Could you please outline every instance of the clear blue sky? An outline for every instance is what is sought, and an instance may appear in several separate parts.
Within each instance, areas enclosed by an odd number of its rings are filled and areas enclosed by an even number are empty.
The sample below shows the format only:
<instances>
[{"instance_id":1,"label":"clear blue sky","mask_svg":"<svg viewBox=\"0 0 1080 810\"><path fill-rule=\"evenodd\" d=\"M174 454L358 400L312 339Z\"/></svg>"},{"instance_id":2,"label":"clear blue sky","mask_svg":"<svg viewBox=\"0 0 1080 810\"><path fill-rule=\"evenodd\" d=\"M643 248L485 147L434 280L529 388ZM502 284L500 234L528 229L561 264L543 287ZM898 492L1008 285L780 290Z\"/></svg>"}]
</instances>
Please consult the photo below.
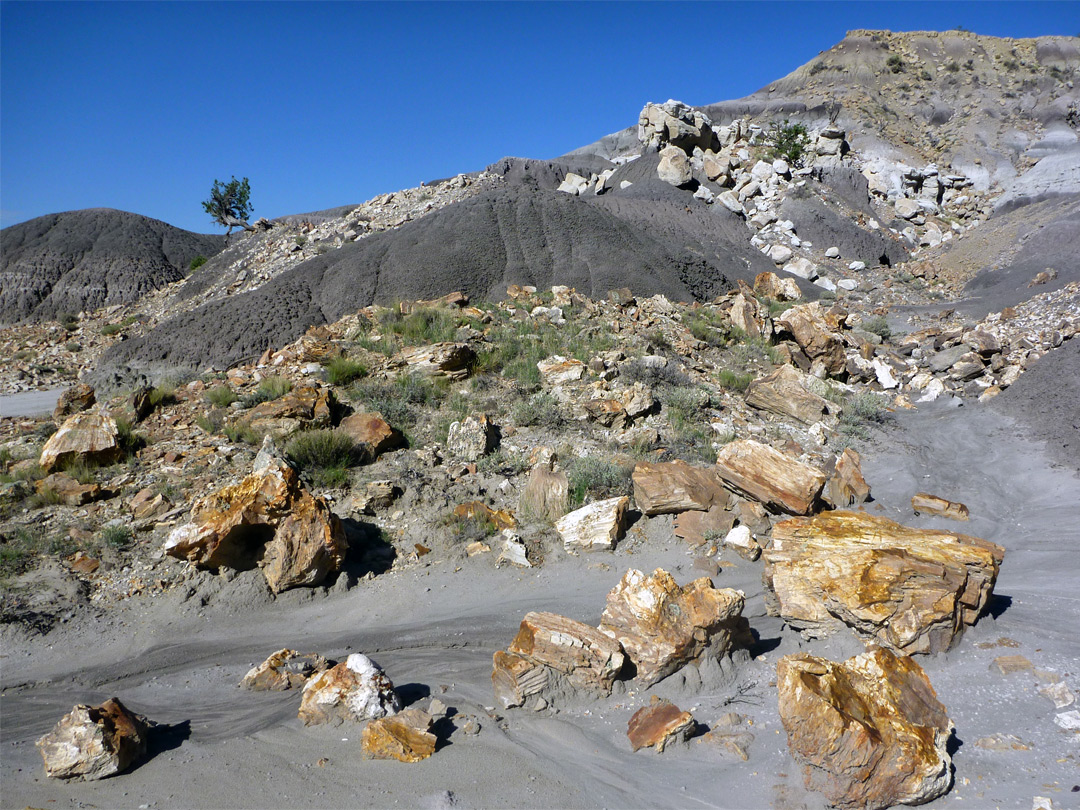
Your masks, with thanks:
<instances>
[{"instance_id":1,"label":"clear blue sky","mask_svg":"<svg viewBox=\"0 0 1080 810\"><path fill-rule=\"evenodd\" d=\"M380 193L483 167L507 154L544 158L558 155L634 123L644 102L677 98L695 105L741 97L794 69L840 40L848 29L943 30L961 26L976 33L1020 37L1080 33L1080 2L551 3L1 2L0 15L0 224L6 226L44 214L94 206L133 211L202 233L215 230L200 206L215 178L250 177L255 216L271 217L360 202Z\"/></svg>"}]
</instances>

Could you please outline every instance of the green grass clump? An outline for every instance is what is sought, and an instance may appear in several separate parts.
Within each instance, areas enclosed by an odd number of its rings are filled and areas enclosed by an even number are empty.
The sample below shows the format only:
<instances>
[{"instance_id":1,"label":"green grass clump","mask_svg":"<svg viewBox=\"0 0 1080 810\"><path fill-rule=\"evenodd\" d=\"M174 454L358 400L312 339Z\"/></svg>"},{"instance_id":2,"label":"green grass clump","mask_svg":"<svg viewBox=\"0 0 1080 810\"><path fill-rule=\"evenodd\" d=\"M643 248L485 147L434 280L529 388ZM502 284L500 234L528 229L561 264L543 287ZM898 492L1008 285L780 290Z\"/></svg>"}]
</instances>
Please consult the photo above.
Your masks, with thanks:
<instances>
[{"instance_id":1,"label":"green grass clump","mask_svg":"<svg viewBox=\"0 0 1080 810\"><path fill-rule=\"evenodd\" d=\"M362 379L352 385L348 391L349 397L367 410L381 413L386 420L396 426L413 426L418 420L420 407L437 407L449 394L449 382L445 380L434 380L418 374L400 376L393 380Z\"/></svg>"},{"instance_id":2,"label":"green grass clump","mask_svg":"<svg viewBox=\"0 0 1080 810\"><path fill-rule=\"evenodd\" d=\"M99 539L103 545L116 550L122 550L130 545L133 540L133 533L129 527L114 524L103 527L99 534Z\"/></svg>"},{"instance_id":3,"label":"green grass clump","mask_svg":"<svg viewBox=\"0 0 1080 810\"><path fill-rule=\"evenodd\" d=\"M687 313L683 319L683 323L696 339L715 347L726 345L731 337L731 325L724 316L715 310L701 308Z\"/></svg>"},{"instance_id":4,"label":"green grass clump","mask_svg":"<svg viewBox=\"0 0 1080 810\"><path fill-rule=\"evenodd\" d=\"M750 373L741 373L728 369L722 369L718 376L717 381L720 386L726 389L734 391L743 392L748 388L750 384L754 379L754 375Z\"/></svg>"},{"instance_id":5,"label":"green grass clump","mask_svg":"<svg viewBox=\"0 0 1080 810\"><path fill-rule=\"evenodd\" d=\"M344 356L337 356L324 365L328 381L333 385L343 386L368 375L368 369L364 364Z\"/></svg>"},{"instance_id":6,"label":"green grass clump","mask_svg":"<svg viewBox=\"0 0 1080 810\"><path fill-rule=\"evenodd\" d=\"M173 404L177 402L175 384L171 382L164 382L151 390L149 396L149 401L152 407L156 408Z\"/></svg>"},{"instance_id":7,"label":"green grass clump","mask_svg":"<svg viewBox=\"0 0 1080 810\"><path fill-rule=\"evenodd\" d=\"M206 393L206 399L210 404L216 408L226 408L239 398L233 390L225 385L220 385L209 389Z\"/></svg>"},{"instance_id":8,"label":"green grass clump","mask_svg":"<svg viewBox=\"0 0 1080 810\"><path fill-rule=\"evenodd\" d=\"M286 456L302 471L309 475L316 486L331 487L339 487L348 482L348 476L346 470L360 461L360 448L352 437L342 431L334 429L318 429L303 432L293 437L286 446Z\"/></svg>"},{"instance_id":9,"label":"green grass clump","mask_svg":"<svg viewBox=\"0 0 1080 810\"><path fill-rule=\"evenodd\" d=\"M404 316L397 307L379 312L379 321L384 333L397 336L403 345L410 346L452 341L456 334L459 323L459 317L449 310L433 307L423 307Z\"/></svg>"},{"instance_id":10,"label":"green grass clump","mask_svg":"<svg viewBox=\"0 0 1080 810\"><path fill-rule=\"evenodd\" d=\"M101 328L100 334L104 336L112 336L121 333L124 327L119 324L108 324Z\"/></svg>"},{"instance_id":11,"label":"green grass clump","mask_svg":"<svg viewBox=\"0 0 1080 810\"><path fill-rule=\"evenodd\" d=\"M518 475L529 469L528 458L527 454L510 451L500 447L495 451L480 458L477 463L477 469L481 474L490 475L501 475L507 477Z\"/></svg>"},{"instance_id":12,"label":"green grass clump","mask_svg":"<svg viewBox=\"0 0 1080 810\"><path fill-rule=\"evenodd\" d=\"M242 398L241 401L244 406L249 408L261 403L275 400L280 398L292 390L292 383L286 378L279 376L273 376L263 379L257 388Z\"/></svg>"},{"instance_id":13,"label":"green grass clump","mask_svg":"<svg viewBox=\"0 0 1080 810\"><path fill-rule=\"evenodd\" d=\"M560 428L565 422L557 401L551 394L540 392L514 403L510 410L510 414L515 424L522 427L531 426L542 426L552 428Z\"/></svg>"},{"instance_id":14,"label":"green grass clump","mask_svg":"<svg viewBox=\"0 0 1080 810\"><path fill-rule=\"evenodd\" d=\"M251 445L259 444L262 440L262 435L248 424L242 423L234 425L223 425L220 429L229 441L235 444L241 443Z\"/></svg>"},{"instance_id":15,"label":"green grass clump","mask_svg":"<svg viewBox=\"0 0 1080 810\"><path fill-rule=\"evenodd\" d=\"M630 490L632 467L621 465L607 460L594 457L578 457L571 460L567 465L569 500L572 508L576 508L584 504L587 496L591 496L595 501L624 494Z\"/></svg>"}]
</instances>

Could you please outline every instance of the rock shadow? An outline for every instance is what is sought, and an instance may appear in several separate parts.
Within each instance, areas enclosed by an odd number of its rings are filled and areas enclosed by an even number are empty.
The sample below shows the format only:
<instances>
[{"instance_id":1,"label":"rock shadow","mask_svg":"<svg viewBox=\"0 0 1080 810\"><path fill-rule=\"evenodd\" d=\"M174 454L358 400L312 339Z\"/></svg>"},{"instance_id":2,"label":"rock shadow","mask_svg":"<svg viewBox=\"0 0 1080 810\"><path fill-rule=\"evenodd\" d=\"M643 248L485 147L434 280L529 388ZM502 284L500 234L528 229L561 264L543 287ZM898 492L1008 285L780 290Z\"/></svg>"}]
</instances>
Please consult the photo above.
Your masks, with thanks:
<instances>
[{"instance_id":1,"label":"rock shadow","mask_svg":"<svg viewBox=\"0 0 1080 810\"><path fill-rule=\"evenodd\" d=\"M431 692L430 687L425 684L417 683L409 683L394 687L395 691L401 700L403 707L408 707L417 702L430 696Z\"/></svg>"},{"instance_id":2,"label":"rock shadow","mask_svg":"<svg viewBox=\"0 0 1080 810\"><path fill-rule=\"evenodd\" d=\"M349 548L347 556L340 575L345 575L354 580L359 580L369 573L378 576L390 570L396 556L396 552L392 544L384 535L380 527L373 523L347 518L341 518Z\"/></svg>"},{"instance_id":3,"label":"rock shadow","mask_svg":"<svg viewBox=\"0 0 1080 810\"><path fill-rule=\"evenodd\" d=\"M988 601L984 610L983 615L988 615L997 620L1012 604L1013 600L1011 596L1002 594L994 593Z\"/></svg>"},{"instance_id":4,"label":"rock shadow","mask_svg":"<svg viewBox=\"0 0 1080 810\"><path fill-rule=\"evenodd\" d=\"M147 750L145 756L122 773L131 773L140 768L161 754L178 748L191 737L191 720L184 720L173 724L155 723L149 726L147 737Z\"/></svg>"},{"instance_id":5,"label":"rock shadow","mask_svg":"<svg viewBox=\"0 0 1080 810\"><path fill-rule=\"evenodd\" d=\"M774 650L780 646L782 642L781 637L769 638L762 638L758 630L751 628L750 631L753 641L747 648L752 659Z\"/></svg>"}]
</instances>

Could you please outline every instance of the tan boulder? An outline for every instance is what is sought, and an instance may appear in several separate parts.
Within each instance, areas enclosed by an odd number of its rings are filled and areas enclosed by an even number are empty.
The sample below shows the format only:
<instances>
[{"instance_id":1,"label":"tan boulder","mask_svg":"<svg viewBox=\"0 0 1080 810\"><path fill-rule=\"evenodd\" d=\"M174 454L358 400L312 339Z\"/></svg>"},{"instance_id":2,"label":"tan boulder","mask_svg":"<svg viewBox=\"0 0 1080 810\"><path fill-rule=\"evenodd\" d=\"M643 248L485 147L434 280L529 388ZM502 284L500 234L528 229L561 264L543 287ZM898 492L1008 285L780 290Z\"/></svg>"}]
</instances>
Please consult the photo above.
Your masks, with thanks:
<instances>
[{"instance_id":1,"label":"tan boulder","mask_svg":"<svg viewBox=\"0 0 1080 810\"><path fill-rule=\"evenodd\" d=\"M704 545L708 539L717 539L727 534L732 528L736 516L731 512L719 506L714 506L707 511L688 510L675 515L673 533L694 547Z\"/></svg>"},{"instance_id":2,"label":"tan boulder","mask_svg":"<svg viewBox=\"0 0 1080 810\"><path fill-rule=\"evenodd\" d=\"M590 419L605 427L613 427L621 429L627 425L629 418L623 403L615 399L594 399L585 402L583 406L585 411Z\"/></svg>"},{"instance_id":3,"label":"tan boulder","mask_svg":"<svg viewBox=\"0 0 1080 810\"><path fill-rule=\"evenodd\" d=\"M655 748L658 753L662 753L667 745L673 742L684 741L696 730L696 723L690 712L683 711L667 700L661 700L653 704L639 709L631 718L628 724L627 734L633 751L637 751L643 748Z\"/></svg>"},{"instance_id":4,"label":"tan boulder","mask_svg":"<svg viewBox=\"0 0 1080 810\"><path fill-rule=\"evenodd\" d=\"M731 488L778 511L799 515L807 514L814 508L814 504L824 485L827 476L815 468L800 462L766 445L748 439L734 441L724 446L718 455L716 470L720 479Z\"/></svg>"},{"instance_id":5,"label":"tan boulder","mask_svg":"<svg viewBox=\"0 0 1080 810\"><path fill-rule=\"evenodd\" d=\"M419 709L411 708L390 716L372 720L364 729L361 736L362 750L365 758L382 760L393 759L407 763L419 762L431 756L435 751L437 739L431 730L434 720L430 714Z\"/></svg>"},{"instance_id":6,"label":"tan boulder","mask_svg":"<svg viewBox=\"0 0 1080 810\"><path fill-rule=\"evenodd\" d=\"M348 656L347 660L312 676L304 686L299 716L305 725L330 723L339 724L344 721L360 722L392 715L401 710L401 703L390 680L380 668L366 656L356 653Z\"/></svg>"},{"instance_id":7,"label":"tan boulder","mask_svg":"<svg viewBox=\"0 0 1080 810\"><path fill-rule=\"evenodd\" d=\"M380 413L359 413L343 418L339 424L338 429L352 437L362 449L361 452L366 462L373 462L383 453L405 445L404 435L388 423Z\"/></svg>"},{"instance_id":8,"label":"tan boulder","mask_svg":"<svg viewBox=\"0 0 1080 810\"><path fill-rule=\"evenodd\" d=\"M97 402L93 387L85 383L76 383L62 392L53 413L54 420L65 419L74 414L87 410Z\"/></svg>"},{"instance_id":9,"label":"tan boulder","mask_svg":"<svg viewBox=\"0 0 1080 810\"><path fill-rule=\"evenodd\" d=\"M830 403L822 397L810 391L806 386L806 375L793 367L785 364L766 376L751 382L746 391L745 400L750 406L773 413L791 417L806 425L810 425L820 420L830 409Z\"/></svg>"},{"instance_id":10,"label":"tan boulder","mask_svg":"<svg viewBox=\"0 0 1080 810\"><path fill-rule=\"evenodd\" d=\"M496 700L503 708L524 707L539 710L549 707L549 698L558 691L559 677L556 671L539 662L521 655L499 650L493 654L492 682Z\"/></svg>"},{"instance_id":11,"label":"tan boulder","mask_svg":"<svg viewBox=\"0 0 1080 810\"><path fill-rule=\"evenodd\" d=\"M639 509L647 516L693 510L706 511L715 506L725 507L728 502L728 495L714 469L696 468L681 460L672 462L653 463L641 462L636 465L632 474L635 501Z\"/></svg>"},{"instance_id":12,"label":"tan boulder","mask_svg":"<svg viewBox=\"0 0 1080 810\"><path fill-rule=\"evenodd\" d=\"M80 506L99 500L115 497L115 491L103 488L96 483L82 484L77 480L64 473L53 473L34 483L35 489L39 495L50 495L59 499L61 503L70 506Z\"/></svg>"},{"instance_id":13,"label":"tan boulder","mask_svg":"<svg viewBox=\"0 0 1080 810\"><path fill-rule=\"evenodd\" d=\"M801 298L801 292L796 282L791 278L781 278L773 272L767 271L756 275L753 290L758 295L781 302L795 300Z\"/></svg>"},{"instance_id":14,"label":"tan boulder","mask_svg":"<svg viewBox=\"0 0 1080 810\"><path fill-rule=\"evenodd\" d=\"M858 634L898 653L933 653L947 650L987 607L1004 554L1002 547L978 538L942 531L916 529L860 512L834 511L807 518L791 518L773 526L771 547L765 551L765 581L771 592L767 601L771 612L812 636L827 635L843 624L853 628Z\"/></svg>"},{"instance_id":15,"label":"tan boulder","mask_svg":"<svg viewBox=\"0 0 1080 810\"><path fill-rule=\"evenodd\" d=\"M863 476L861 469L861 458L857 451L846 447L836 463L834 472L827 484L825 497L834 508L841 508L865 503L870 498L870 487Z\"/></svg>"},{"instance_id":16,"label":"tan boulder","mask_svg":"<svg viewBox=\"0 0 1080 810\"><path fill-rule=\"evenodd\" d=\"M620 643L636 669L638 683L649 686L706 654L718 659L729 652L735 644L745 641L748 630L747 620L741 616L744 602L743 593L730 589L716 589L706 576L680 588L668 572L658 568L650 577L632 568L608 595L600 624L600 630Z\"/></svg>"},{"instance_id":17,"label":"tan boulder","mask_svg":"<svg viewBox=\"0 0 1080 810\"><path fill-rule=\"evenodd\" d=\"M403 349L393 358L392 364L410 373L417 373L427 376L444 377L454 380L464 379L468 376L476 357L475 352L465 343L445 342L430 345Z\"/></svg>"},{"instance_id":18,"label":"tan boulder","mask_svg":"<svg viewBox=\"0 0 1080 810\"><path fill-rule=\"evenodd\" d=\"M98 706L79 704L60 720L53 730L39 739L36 744L43 757L47 775L53 778L91 780L101 779L122 772L146 755L148 728L146 719L130 711L115 697Z\"/></svg>"},{"instance_id":19,"label":"tan boulder","mask_svg":"<svg viewBox=\"0 0 1080 810\"><path fill-rule=\"evenodd\" d=\"M303 428L313 428L330 427L332 423L333 413L337 406L332 390L318 388L314 386L301 386L290 391L278 399L261 403L253 407L240 420L258 432L278 436L285 436Z\"/></svg>"},{"instance_id":20,"label":"tan boulder","mask_svg":"<svg viewBox=\"0 0 1080 810\"><path fill-rule=\"evenodd\" d=\"M876 810L900 804L922 804L945 794L951 785L951 760L946 748L953 726L923 670L911 657L899 657L882 648L874 648L841 664L802 653L783 657L778 663L777 680L780 714L792 755L803 764L807 788L823 793L831 805L840 808Z\"/></svg>"},{"instance_id":21,"label":"tan boulder","mask_svg":"<svg viewBox=\"0 0 1080 810\"><path fill-rule=\"evenodd\" d=\"M536 363L543 382L546 386L555 386L581 380L585 373L586 367L584 363L575 359L568 359L559 355L554 355Z\"/></svg>"},{"instance_id":22,"label":"tan boulder","mask_svg":"<svg viewBox=\"0 0 1080 810\"><path fill-rule=\"evenodd\" d=\"M468 461L475 461L495 449L498 443L498 428L485 414L469 415L462 420L452 422L448 432L446 447L449 455Z\"/></svg>"},{"instance_id":23,"label":"tan boulder","mask_svg":"<svg viewBox=\"0 0 1080 810\"><path fill-rule=\"evenodd\" d=\"M116 423L109 415L96 411L86 411L70 416L63 424L45 443L39 461L41 468L47 473L81 460L91 464L107 464L117 461L122 455Z\"/></svg>"},{"instance_id":24,"label":"tan boulder","mask_svg":"<svg viewBox=\"0 0 1080 810\"><path fill-rule=\"evenodd\" d=\"M200 568L215 570L223 566L244 571L260 564L268 584L275 593L294 587L317 585L342 567L348 548L341 522L323 498L314 496L302 486L297 471L279 459L271 458L258 470L235 485L229 486L196 501L192 508L191 521L171 533L164 547L166 554L190 562Z\"/></svg>"},{"instance_id":25,"label":"tan boulder","mask_svg":"<svg viewBox=\"0 0 1080 810\"><path fill-rule=\"evenodd\" d=\"M732 326L751 336L761 336L763 329L763 325L759 315L757 300L738 292L732 299L728 317Z\"/></svg>"},{"instance_id":26,"label":"tan boulder","mask_svg":"<svg viewBox=\"0 0 1080 810\"><path fill-rule=\"evenodd\" d=\"M818 301L807 304L795 305L773 321L780 332L790 333L798 344L811 360L820 360L830 375L839 375L846 369L846 359L843 340L830 328Z\"/></svg>"},{"instance_id":27,"label":"tan boulder","mask_svg":"<svg viewBox=\"0 0 1080 810\"><path fill-rule=\"evenodd\" d=\"M554 469L554 460L549 457L533 466L518 503L518 512L523 515L546 519L553 522L557 520L565 514L568 503L568 478L565 472Z\"/></svg>"},{"instance_id":28,"label":"tan boulder","mask_svg":"<svg viewBox=\"0 0 1080 810\"><path fill-rule=\"evenodd\" d=\"M254 691L284 691L302 688L311 676L326 671L332 664L324 657L315 653L301 653L285 648L270 655L264 662L250 669L240 683L240 687Z\"/></svg>"},{"instance_id":29,"label":"tan boulder","mask_svg":"<svg viewBox=\"0 0 1080 810\"><path fill-rule=\"evenodd\" d=\"M568 551L579 551L612 550L623 535L627 510L629 506L629 498L625 495L588 504L565 515L556 521L555 527Z\"/></svg>"},{"instance_id":30,"label":"tan boulder","mask_svg":"<svg viewBox=\"0 0 1080 810\"><path fill-rule=\"evenodd\" d=\"M969 510L964 504L947 500L930 494L921 492L913 496L911 500L911 506L916 515L924 513L940 516L960 521L969 521Z\"/></svg>"}]
</instances>

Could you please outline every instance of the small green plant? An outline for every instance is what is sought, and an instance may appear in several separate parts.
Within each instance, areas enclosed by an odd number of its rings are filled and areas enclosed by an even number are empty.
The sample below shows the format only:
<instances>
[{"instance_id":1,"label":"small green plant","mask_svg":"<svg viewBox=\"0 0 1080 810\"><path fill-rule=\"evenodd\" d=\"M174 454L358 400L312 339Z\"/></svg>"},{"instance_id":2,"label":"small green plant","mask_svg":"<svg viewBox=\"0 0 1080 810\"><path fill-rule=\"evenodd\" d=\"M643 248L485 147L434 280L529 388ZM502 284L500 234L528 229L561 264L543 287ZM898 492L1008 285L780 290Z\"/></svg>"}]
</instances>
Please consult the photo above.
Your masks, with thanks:
<instances>
[{"instance_id":1,"label":"small green plant","mask_svg":"<svg viewBox=\"0 0 1080 810\"><path fill-rule=\"evenodd\" d=\"M133 533L129 527L121 525L114 524L103 527L99 533L99 539L103 545L118 551L126 548L133 542Z\"/></svg>"},{"instance_id":2,"label":"small green plant","mask_svg":"<svg viewBox=\"0 0 1080 810\"><path fill-rule=\"evenodd\" d=\"M66 474L75 479L81 484L90 484L95 482L96 478L95 472L96 467L93 463L89 462L83 457L79 457L65 466L63 470Z\"/></svg>"},{"instance_id":3,"label":"small green plant","mask_svg":"<svg viewBox=\"0 0 1080 810\"><path fill-rule=\"evenodd\" d=\"M62 496L53 486L38 486L36 493L27 500L27 504L30 509L35 509L47 506L53 506L62 503Z\"/></svg>"},{"instance_id":4,"label":"small green plant","mask_svg":"<svg viewBox=\"0 0 1080 810\"><path fill-rule=\"evenodd\" d=\"M207 414L200 414L195 418L196 425L209 434L215 434L221 431L224 423L223 413L220 410L214 409Z\"/></svg>"},{"instance_id":5,"label":"small green plant","mask_svg":"<svg viewBox=\"0 0 1080 810\"><path fill-rule=\"evenodd\" d=\"M905 64L902 58L896 54L891 54L886 61L886 65L893 74L897 74L903 72L905 69Z\"/></svg>"},{"instance_id":6,"label":"small green plant","mask_svg":"<svg viewBox=\"0 0 1080 810\"><path fill-rule=\"evenodd\" d=\"M308 474L317 486L337 487L347 483L348 478L346 470L360 461L360 449L354 439L345 432L334 429L317 429L303 432L293 437L286 446L286 455L300 470Z\"/></svg>"},{"instance_id":7,"label":"small green plant","mask_svg":"<svg viewBox=\"0 0 1080 810\"><path fill-rule=\"evenodd\" d=\"M237 444L241 443L251 445L259 444L262 440L262 436L254 429L249 425L245 423L240 423L235 425L222 425L221 431L232 443Z\"/></svg>"},{"instance_id":8,"label":"small green plant","mask_svg":"<svg viewBox=\"0 0 1080 810\"><path fill-rule=\"evenodd\" d=\"M57 424L49 419L36 425L33 432L38 439L46 440L54 434L56 433L59 428Z\"/></svg>"},{"instance_id":9,"label":"small green plant","mask_svg":"<svg viewBox=\"0 0 1080 810\"><path fill-rule=\"evenodd\" d=\"M272 376L264 379L254 391L240 399L244 407L251 407L261 403L275 400L280 398L292 390L292 383L286 378L279 376Z\"/></svg>"},{"instance_id":10,"label":"small green plant","mask_svg":"<svg viewBox=\"0 0 1080 810\"><path fill-rule=\"evenodd\" d=\"M24 572L30 567L34 558L48 551L49 547L49 542L41 526L19 527L10 535L0 534L0 577L7 578Z\"/></svg>"},{"instance_id":11,"label":"small green plant","mask_svg":"<svg viewBox=\"0 0 1080 810\"><path fill-rule=\"evenodd\" d=\"M770 155L774 158L782 158L793 166L798 167L802 165L802 160L809 146L809 134L805 125L800 123L791 123L786 119L781 123L773 121L766 133L766 142L771 148Z\"/></svg>"},{"instance_id":12,"label":"small green plant","mask_svg":"<svg viewBox=\"0 0 1080 810\"><path fill-rule=\"evenodd\" d=\"M934 77L927 69L921 69L918 75L919 79L923 81L932 81Z\"/></svg>"},{"instance_id":13,"label":"small green plant","mask_svg":"<svg viewBox=\"0 0 1080 810\"><path fill-rule=\"evenodd\" d=\"M325 366L328 381L333 385L343 386L367 375L368 369L364 364L344 356L339 356L330 360Z\"/></svg>"},{"instance_id":14,"label":"small green plant","mask_svg":"<svg viewBox=\"0 0 1080 810\"><path fill-rule=\"evenodd\" d=\"M78 329L79 320L77 316L68 312L62 312L57 315L57 319L64 329L70 332Z\"/></svg>"},{"instance_id":15,"label":"small green plant","mask_svg":"<svg viewBox=\"0 0 1080 810\"><path fill-rule=\"evenodd\" d=\"M141 448L146 445L146 441L145 437L135 431L133 423L129 420L123 417L118 417L115 419L118 435L118 443L125 456L131 457Z\"/></svg>"},{"instance_id":16,"label":"small green plant","mask_svg":"<svg viewBox=\"0 0 1080 810\"><path fill-rule=\"evenodd\" d=\"M196 255L191 261L189 265L189 272L193 272L202 266L207 262L207 258L202 255Z\"/></svg>"},{"instance_id":17,"label":"small green plant","mask_svg":"<svg viewBox=\"0 0 1080 810\"><path fill-rule=\"evenodd\" d=\"M812 76L824 71L828 70L828 68L824 63L820 61L815 61L811 66L808 73Z\"/></svg>"},{"instance_id":18,"label":"small green plant","mask_svg":"<svg viewBox=\"0 0 1080 810\"><path fill-rule=\"evenodd\" d=\"M726 368L721 370L717 377L717 381L720 386L726 389L744 393L754 379L754 375L749 373L740 373Z\"/></svg>"},{"instance_id":19,"label":"small green plant","mask_svg":"<svg viewBox=\"0 0 1080 810\"><path fill-rule=\"evenodd\" d=\"M567 466L569 497L570 504L574 508L582 505L588 496L598 499L616 496L627 492L630 487L632 467L624 466L607 460L594 457L578 457L571 460Z\"/></svg>"},{"instance_id":20,"label":"small green plant","mask_svg":"<svg viewBox=\"0 0 1080 810\"><path fill-rule=\"evenodd\" d=\"M176 387L174 383L170 382L164 382L150 390L149 401L152 407L157 408L177 403L176 394Z\"/></svg>"},{"instance_id":21,"label":"small green plant","mask_svg":"<svg viewBox=\"0 0 1080 810\"><path fill-rule=\"evenodd\" d=\"M379 321L385 332L398 336L405 345L422 345L453 340L458 326L458 318L448 310L431 307L422 307L404 316L397 307L379 312Z\"/></svg>"},{"instance_id":22,"label":"small green plant","mask_svg":"<svg viewBox=\"0 0 1080 810\"><path fill-rule=\"evenodd\" d=\"M65 350L72 353L76 353L80 352L82 348L81 344L76 341L71 341L65 344Z\"/></svg>"},{"instance_id":23,"label":"small green plant","mask_svg":"<svg viewBox=\"0 0 1080 810\"><path fill-rule=\"evenodd\" d=\"M683 318L683 323L695 338L712 346L725 346L731 336L731 329L730 324L724 316L715 310L704 308L700 308L689 313Z\"/></svg>"},{"instance_id":24,"label":"small green plant","mask_svg":"<svg viewBox=\"0 0 1080 810\"><path fill-rule=\"evenodd\" d=\"M946 64L945 68L948 72L952 73L956 73L960 70L960 66L956 61L951 61Z\"/></svg>"},{"instance_id":25,"label":"small green plant","mask_svg":"<svg viewBox=\"0 0 1080 810\"><path fill-rule=\"evenodd\" d=\"M557 401L551 394L540 392L515 402L510 411L511 417L515 424L521 427L534 426L543 426L555 429L561 427L565 421Z\"/></svg>"},{"instance_id":26,"label":"small green plant","mask_svg":"<svg viewBox=\"0 0 1080 810\"><path fill-rule=\"evenodd\" d=\"M100 333L104 336L111 336L119 334L123 331L123 327L119 324L107 324L103 326Z\"/></svg>"},{"instance_id":27,"label":"small green plant","mask_svg":"<svg viewBox=\"0 0 1080 810\"><path fill-rule=\"evenodd\" d=\"M232 389L225 385L220 385L209 389L206 393L206 401L216 408L226 408L233 403L237 401L238 397Z\"/></svg>"},{"instance_id":28,"label":"small green plant","mask_svg":"<svg viewBox=\"0 0 1080 810\"><path fill-rule=\"evenodd\" d=\"M892 331L887 320L884 316L876 316L863 322L862 325L863 330L879 336L885 341L892 336Z\"/></svg>"},{"instance_id":29,"label":"small green plant","mask_svg":"<svg viewBox=\"0 0 1080 810\"><path fill-rule=\"evenodd\" d=\"M878 396L869 392L862 392L849 397L844 404L838 427L840 432L849 439L866 439L870 437L868 426L875 423L879 424L885 421L888 415L888 411Z\"/></svg>"},{"instance_id":30,"label":"small green plant","mask_svg":"<svg viewBox=\"0 0 1080 810\"><path fill-rule=\"evenodd\" d=\"M440 522L451 531L451 542L460 545L467 545L473 542L482 541L494 535L499 531L498 526L491 516L479 510L475 510L465 515L457 515L452 511L446 514Z\"/></svg>"}]
</instances>

